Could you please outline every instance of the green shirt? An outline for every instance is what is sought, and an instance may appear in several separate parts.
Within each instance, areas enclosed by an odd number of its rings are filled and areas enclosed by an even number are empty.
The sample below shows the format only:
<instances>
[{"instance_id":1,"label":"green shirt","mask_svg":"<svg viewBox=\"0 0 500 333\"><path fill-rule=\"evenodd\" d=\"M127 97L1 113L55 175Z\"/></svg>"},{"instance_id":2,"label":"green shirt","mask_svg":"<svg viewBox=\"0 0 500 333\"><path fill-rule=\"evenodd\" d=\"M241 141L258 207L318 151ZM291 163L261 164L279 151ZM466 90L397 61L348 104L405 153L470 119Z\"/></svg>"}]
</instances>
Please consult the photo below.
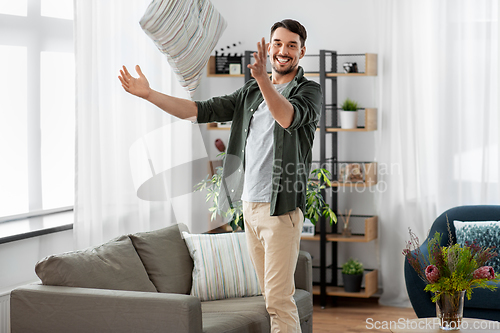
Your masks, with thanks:
<instances>
[{"instance_id":1,"label":"green shirt","mask_svg":"<svg viewBox=\"0 0 500 333\"><path fill-rule=\"evenodd\" d=\"M273 155L272 190L270 208L270 215L277 216L292 211L299 206L305 213L307 183L310 171L314 136L321 111L322 97L320 85L316 82L307 80L304 76L303 68L299 67L298 73L281 94L294 106L294 118L292 124L285 129L275 122L273 133ZM251 119L254 113L264 99L256 81L251 79L242 87L231 94L197 102L198 110L197 123L232 121L230 135L224 163L223 178L224 182L219 195L219 207L225 209L235 202L240 200L243 187L243 175L246 140Z\"/></svg>"}]
</instances>

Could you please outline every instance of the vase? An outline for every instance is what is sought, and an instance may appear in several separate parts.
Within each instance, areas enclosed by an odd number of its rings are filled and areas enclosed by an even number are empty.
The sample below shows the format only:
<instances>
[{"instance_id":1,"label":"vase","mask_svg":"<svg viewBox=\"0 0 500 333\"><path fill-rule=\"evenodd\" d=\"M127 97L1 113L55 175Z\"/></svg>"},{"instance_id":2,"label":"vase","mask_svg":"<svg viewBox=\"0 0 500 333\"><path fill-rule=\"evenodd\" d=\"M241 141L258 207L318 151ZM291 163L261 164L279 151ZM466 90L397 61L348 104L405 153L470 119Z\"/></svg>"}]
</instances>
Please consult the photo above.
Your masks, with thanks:
<instances>
[{"instance_id":1,"label":"vase","mask_svg":"<svg viewBox=\"0 0 500 333\"><path fill-rule=\"evenodd\" d=\"M360 292L361 288L362 278L363 280L363 274L361 274L351 275L342 273L342 277L344 285L344 290L347 292Z\"/></svg>"},{"instance_id":2,"label":"vase","mask_svg":"<svg viewBox=\"0 0 500 333\"><path fill-rule=\"evenodd\" d=\"M461 291L457 292L443 292L440 296L436 303L436 313L438 318L440 322L440 328L443 330L459 330L462 322L463 314L464 299L465 291Z\"/></svg>"},{"instance_id":3,"label":"vase","mask_svg":"<svg viewBox=\"0 0 500 333\"><path fill-rule=\"evenodd\" d=\"M342 129L355 129L357 128L357 124L358 112L356 111L348 111L340 110L340 124Z\"/></svg>"}]
</instances>

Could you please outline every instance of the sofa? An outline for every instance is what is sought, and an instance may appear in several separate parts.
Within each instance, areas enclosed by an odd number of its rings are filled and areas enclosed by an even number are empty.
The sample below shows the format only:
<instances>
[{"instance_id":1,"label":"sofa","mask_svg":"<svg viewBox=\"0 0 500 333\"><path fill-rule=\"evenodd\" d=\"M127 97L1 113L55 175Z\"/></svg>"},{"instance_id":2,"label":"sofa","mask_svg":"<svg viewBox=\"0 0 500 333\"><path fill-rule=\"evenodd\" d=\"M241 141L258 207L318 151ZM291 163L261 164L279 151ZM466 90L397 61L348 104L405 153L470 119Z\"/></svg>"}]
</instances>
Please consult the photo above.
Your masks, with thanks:
<instances>
[{"instance_id":1,"label":"sofa","mask_svg":"<svg viewBox=\"0 0 500 333\"><path fill-rule=\"evenodd\" d=\"M205 301L191 295L192 277L194 262L180 231L188 231L185 225L180 224L154 231L122 236L99 246L80 251L75 251L46 258L37 263L36 271L42 283L23 286L12 291L10 301L11 333L32 332L71 333L120 332L162 332L217 333L270 332L270 323L263 296L237 297ZM308 252L300 251L295 274L296 291L294 297L298 309L302 332L312 333L312 260Z\"/></svg>"},{"instance_id":2,"label":"sofa","mask_svg":"<svg viewBox=\"0 0 500 333\"><path fill-rule=\"evenodd\" d=\"M448 219L453 240L452 243L456 243L456 229L453 222L456 220L461 221L500 221L500 206L496 205L475 205L473 206L462 206L449 209L440 215L434 222L427 238L421 245L420 250L424 256L428 256L427 246L427 242L434 237L435 232L441 233L442 237L440 245L447 245L449 241L449 236L447 224ZM497 321L500 321L500 283L494 291L478 288L474 289L470 301L465 296L463 316L469 318L474 318ZM416 315L420 318L436 316L436 305L431 300L431 293L424 291L425 286L425 282L420 279L415 271L405 259L404 272L407 292ZM499 246L496 251L500 250Z\"/></svg>"}]
</instances>

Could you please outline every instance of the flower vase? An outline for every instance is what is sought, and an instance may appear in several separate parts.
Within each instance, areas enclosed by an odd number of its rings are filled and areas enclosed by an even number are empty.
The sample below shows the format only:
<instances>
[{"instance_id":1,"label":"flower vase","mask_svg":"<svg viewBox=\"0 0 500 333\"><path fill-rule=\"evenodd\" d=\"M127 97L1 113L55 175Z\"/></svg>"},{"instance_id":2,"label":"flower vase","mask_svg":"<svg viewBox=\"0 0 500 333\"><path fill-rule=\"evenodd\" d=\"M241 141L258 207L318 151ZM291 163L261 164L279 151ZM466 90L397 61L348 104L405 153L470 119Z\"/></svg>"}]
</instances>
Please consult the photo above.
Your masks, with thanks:
<instances>
[{"instance_id":1,"label":"flower vase","mask_svg":"<svg viewBox=\"0 0 500 333\"><path fill-rule=\"evenodd\" d=\"M462 322L463 314L464 299L465 291L461 291L457 292L443 292L440 296L436 303L436 313L438 318L440 322L440 328L443 330L459 330Z\"/></svg>"}]
</instances>

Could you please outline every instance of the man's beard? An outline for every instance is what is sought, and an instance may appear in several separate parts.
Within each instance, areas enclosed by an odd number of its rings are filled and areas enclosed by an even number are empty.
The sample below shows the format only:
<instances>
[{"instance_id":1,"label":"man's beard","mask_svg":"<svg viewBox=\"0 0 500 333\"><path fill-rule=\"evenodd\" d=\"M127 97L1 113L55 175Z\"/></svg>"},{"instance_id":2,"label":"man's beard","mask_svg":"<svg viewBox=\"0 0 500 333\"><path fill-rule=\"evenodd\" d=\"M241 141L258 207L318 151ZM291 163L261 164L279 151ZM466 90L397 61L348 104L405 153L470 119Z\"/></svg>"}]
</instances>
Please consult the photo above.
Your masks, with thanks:
<instances>
[{"instance_id":1,"label":"man's beard","mask_svg":"<svg viewBox=\"0 0 500 333\"><path fill-rule=\"evenodd\" d=\"M278 63L279 65L279 63L275 56L274 58L274 62L272 65L274 71L278 74L282 75L286 75L294 71L297 66L298 66L298 62L289 66L287 69L279 70L275 64ZM292 62L292 59L291 60Z\"/></svg>"}]
</instances>

